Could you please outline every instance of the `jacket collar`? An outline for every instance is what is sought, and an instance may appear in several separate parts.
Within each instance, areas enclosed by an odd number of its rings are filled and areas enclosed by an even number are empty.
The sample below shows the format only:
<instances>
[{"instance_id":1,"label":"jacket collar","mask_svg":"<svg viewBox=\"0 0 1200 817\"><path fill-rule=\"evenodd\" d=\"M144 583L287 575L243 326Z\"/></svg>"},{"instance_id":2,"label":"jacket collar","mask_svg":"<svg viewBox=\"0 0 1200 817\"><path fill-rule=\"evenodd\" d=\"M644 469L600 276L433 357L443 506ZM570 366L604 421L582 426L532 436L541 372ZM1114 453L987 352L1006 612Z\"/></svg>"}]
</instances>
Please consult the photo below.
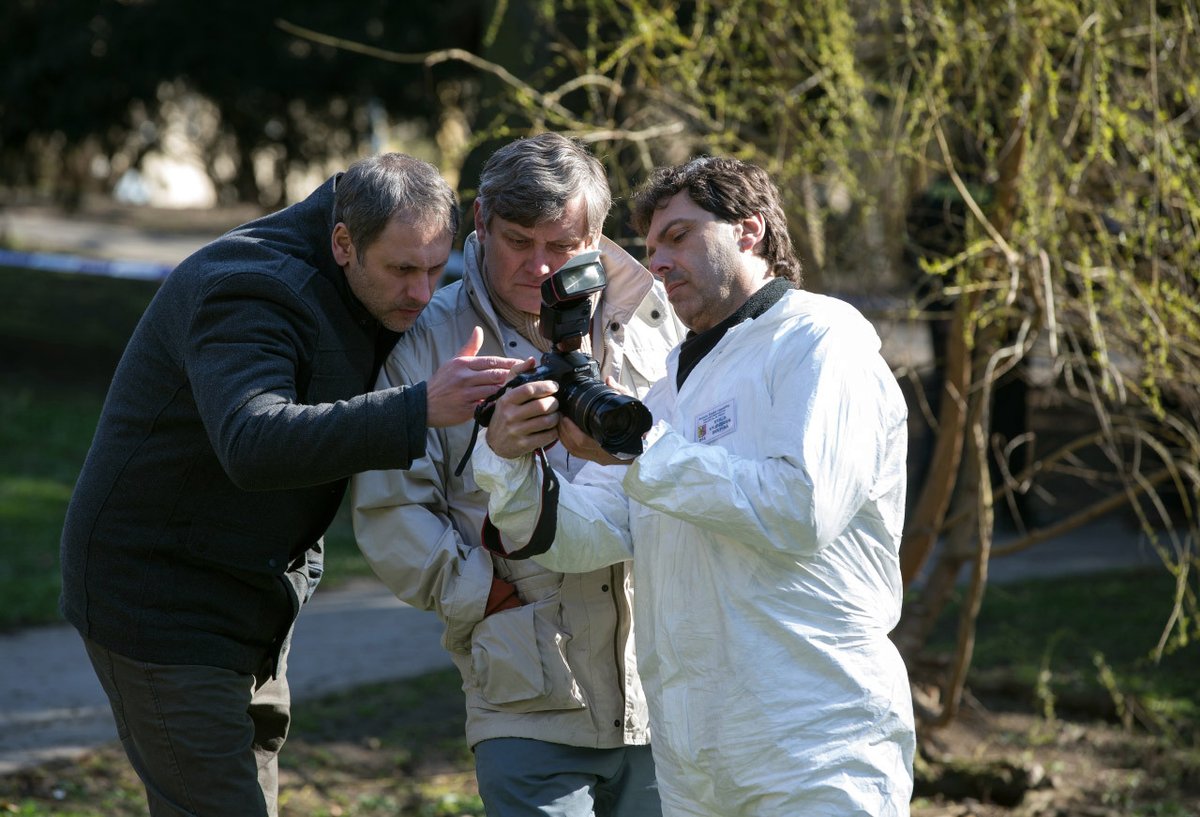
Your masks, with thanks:
<instances>
[{"instance_id":1,"label":"jacket collar","mask_svg":"<svg viewBox=\"0 0 1200 817\"><path fill-rule=\"evenodd\" d=\"M686 378L701 359L711 352L730 329L747 320L753 320L766 312L795 287L790 280L775 278L760 288L744 303L728 317L706 331L699 333L689 331L685 340L680 344L676 377L677 387L681 387Z\"/></svg>"},{"instance_id":2,"label":"jacket collar","mask_svg":"<svg viewBox=\"0 0 1200 817\"><path fill-rule=\"evenodd\" d=\"M467 236L463 250L463 267L462 284L477 314L489 324L488 328L495 337L503 337L500 320L491 303L482 270L482 248L474 231Z\"/></svg>"}]
</instances>

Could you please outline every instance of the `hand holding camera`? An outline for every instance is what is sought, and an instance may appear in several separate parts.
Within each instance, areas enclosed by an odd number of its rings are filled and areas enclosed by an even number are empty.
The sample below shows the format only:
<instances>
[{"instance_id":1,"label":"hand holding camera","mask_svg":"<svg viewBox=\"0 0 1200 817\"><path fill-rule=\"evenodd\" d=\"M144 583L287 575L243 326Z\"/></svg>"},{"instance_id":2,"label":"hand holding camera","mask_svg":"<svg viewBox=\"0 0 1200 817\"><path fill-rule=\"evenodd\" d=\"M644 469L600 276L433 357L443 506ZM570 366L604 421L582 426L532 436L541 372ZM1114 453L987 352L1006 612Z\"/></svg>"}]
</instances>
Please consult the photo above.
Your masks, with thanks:
<instances>
[{"instance_id":1,"label":"hand holding camera","mask_svg":"<svg viewBox=\"0 0 1200 817\"><path fill-rule=\"evenodd\" d=\"M557 429L559 442L571 455L580 459L599 463L605 465L628 465L634 455L619 457L607 451L593 438L587 434L569 419L564 417L560 419Z\"/></svg>"},{"instance_id":2,"label":"hand holding camera","mask_svg":"<svg viewBox=\"0 0 1200 817\"><path fill-rule=\"evenodd\" d=\"M642 436L652 425L651 413L638 399L620 392L599 380L599 365L594 359L578 350L591 322L591 295L604 289L608 281L596 249L574 256L541 285L540 332L555 345L532 370L516 374L503 387L484 400L475 410L476 426L488 427L502 397L516 389L522 390L505 401L504 430L488 441L496 453L512 458L542 446L532 445L516 450L534 439L545 440L545 446L558 437L554 428L561 412L610 455L632 457L642 452ZM515 419L525 424L518 434L512 434L508 422ZM543 427L527 425L541 412ZM551 408L540 400L553 399L556 394L557 407ZM544 384L533 389L521 387L536 383ZM469 450L457 470L464 469Z\"/></svg>"},{"instance_id":3,"label":"hand holding camera","mask_svg":"<svg viewBox=\"0 0 1200 817\"><path fill-rule=\"evenodd\" d=\"M545 448L558 439L557 427L561 417L557 398L558 384L552 380L532 380L512 385L517 379L535 368L536 362L532 357L522 365L514 368L510 374L512 378L501 397L493 399L488 416L488 445L499 457L515 458L538 448Z\"/></svg>"}]
</instances>

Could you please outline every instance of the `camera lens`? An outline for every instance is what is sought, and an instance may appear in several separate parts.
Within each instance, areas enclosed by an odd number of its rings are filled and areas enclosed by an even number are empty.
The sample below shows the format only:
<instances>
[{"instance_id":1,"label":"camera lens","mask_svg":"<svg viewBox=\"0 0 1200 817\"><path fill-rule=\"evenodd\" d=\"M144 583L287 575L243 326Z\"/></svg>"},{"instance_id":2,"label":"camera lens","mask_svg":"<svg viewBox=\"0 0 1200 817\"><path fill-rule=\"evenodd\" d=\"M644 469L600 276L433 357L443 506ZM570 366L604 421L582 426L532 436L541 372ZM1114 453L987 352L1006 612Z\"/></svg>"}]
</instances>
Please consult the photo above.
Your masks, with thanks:
<instances>
[{"instance_id":1,"label":"camera lens","mask_svg":"<svg viewBox=\"0 0 1200 817\"><path fill-rule=\"evenodd\" d=\"M649 410L637 399L617 392L600 381L590 379L584 382L569 384L560 397L560 404L565 414L587 434L598 441L605 450L611 453L622 453L635 454L642 453L641 437L651 426L653 421Z\"/></svg>"}]
</instances>

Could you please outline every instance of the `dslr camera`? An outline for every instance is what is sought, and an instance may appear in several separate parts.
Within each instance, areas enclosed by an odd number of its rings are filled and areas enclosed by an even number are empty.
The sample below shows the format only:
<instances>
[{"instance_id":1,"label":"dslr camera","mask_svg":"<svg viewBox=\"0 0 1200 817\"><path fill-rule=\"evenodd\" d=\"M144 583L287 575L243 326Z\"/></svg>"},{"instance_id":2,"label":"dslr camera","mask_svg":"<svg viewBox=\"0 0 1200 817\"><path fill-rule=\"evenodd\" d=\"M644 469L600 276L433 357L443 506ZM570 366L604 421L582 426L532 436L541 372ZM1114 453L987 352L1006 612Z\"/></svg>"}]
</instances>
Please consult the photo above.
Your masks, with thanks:
<instances>
[{"instance_id":1,"label":"dslr camera","mask_svg":"<svg viewBox=\"0 0 1200 817\"><path fill-rule=\"evenodd\" d=\"M553 345L553 349L543 354L537 368L516 376L477 406L474 416L478 425L487 426L494 412L495 402L510 389L530 382L549 380L557 382L560 411L611 454L630 457L642 453L642 436L652 425L652 416L641 401L612 389L601 380L598 361L579 351L582 339L589 330L591 315L590 295L604 290L607 280L598 249L574 256L541 285L540 331Z\"/></svg>"}]
</instances>

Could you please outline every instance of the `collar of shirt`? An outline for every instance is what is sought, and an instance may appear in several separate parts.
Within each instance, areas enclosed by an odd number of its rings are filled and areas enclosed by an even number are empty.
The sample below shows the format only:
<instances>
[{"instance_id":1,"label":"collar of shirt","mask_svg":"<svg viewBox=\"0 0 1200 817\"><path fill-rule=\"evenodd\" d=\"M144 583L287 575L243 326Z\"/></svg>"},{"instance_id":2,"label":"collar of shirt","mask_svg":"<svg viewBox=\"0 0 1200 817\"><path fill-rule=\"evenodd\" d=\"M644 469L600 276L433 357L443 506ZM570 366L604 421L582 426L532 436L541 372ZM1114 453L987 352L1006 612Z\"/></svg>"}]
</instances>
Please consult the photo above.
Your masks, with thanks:
<instances>
[{"instance_id":1,"label":"collar of shirt","mask_svg":"<svg viewBox=\"0 0 1200 817\"><path fill-rule=\"evenodd\" d=\"M774 278L751 296L746 302L727 318L708 330L700 333L689 332L686 338L680 345L676 383L677 389L681 387L692 370L717 344L729 329L746 320L751 320L766 312L789 291L795 288L791 281L781 278Z\"/></svg>"}]
</instances>

